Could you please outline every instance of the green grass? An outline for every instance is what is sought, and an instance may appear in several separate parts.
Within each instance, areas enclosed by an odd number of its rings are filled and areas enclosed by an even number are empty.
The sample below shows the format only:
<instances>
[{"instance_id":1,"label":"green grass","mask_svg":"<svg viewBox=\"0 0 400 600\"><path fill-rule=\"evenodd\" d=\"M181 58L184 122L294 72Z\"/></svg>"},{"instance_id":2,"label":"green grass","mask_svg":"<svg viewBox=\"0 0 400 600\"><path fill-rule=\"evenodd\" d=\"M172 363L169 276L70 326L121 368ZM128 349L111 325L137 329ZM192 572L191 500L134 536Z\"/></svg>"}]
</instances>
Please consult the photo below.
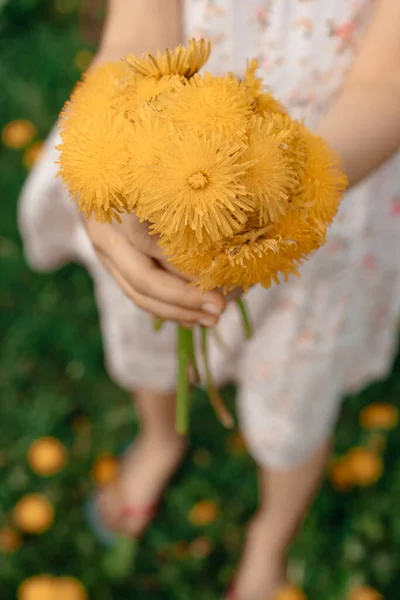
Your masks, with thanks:
<instances>
[{"instance_id":1,"label":"green grass","mask_svg":"<svg viewBox=\"0 0 400 600\"><path fill-rule=\"evenodd\" d=\"M0 431L0 527L10 521L10 511L21 496L32 491L43 491L56 506L55 525L40 537L24 536L21 548L13 554L0 556L0 599L14 600L18 583L35 573L71 574L82 580L95 600L154 599L186 600L195 593L197 600L218 600L233 573L238 559L244 527L256 506L256 481L254 464L247 455L232 456L228 434L217 422L203 393L197 392L191 416L192 450L169 490L161 511L139 548L137 561L128 577L112 580L105 567L108 556L86 525L81 508L91 490L90 471L95 457L105 451L119 453L136 433L136 422L127 394L115 387L104 371L100 332L91 282L86 272L74 264L50 275L35 275L25 264L16 225L16 199L26 173L22 163L22 153L0 147L1 192L0 247L1 272L0 287L1 327L0 382L1 406ZM397 600L400 581L400 440L397 430L388 436L384 475L375 487L338 495L327 482L310 512L303 532L292 553L292 571L311 600L345 600L348 585L362 580L382 591L386 600ZM76 26L76 11L62 15L53 8L61 3L37 0L11 0L0 9L0 127L17 117L34 121L40 139L45 137L79 73L73 62L77 50L84 47ZM357 423L360 408L379 399L397 403L400 390L400 363L389 379L346 401L335 439L337 453L367 440ZM32 473L26 463L26 452L32 439L45 435L58 436L72 453L67 467L58 475L44 480ZM218 520L206 527L195 528L187 519L191 507L201 499L213 500L222 509ZM206 535L213 551L201 559L193 552L192 541ZM77 433L76 419L85 415L92 425L89 431ZM227 387L223 394L231 405L235 390Z\"/></svg>"}]
</instances>

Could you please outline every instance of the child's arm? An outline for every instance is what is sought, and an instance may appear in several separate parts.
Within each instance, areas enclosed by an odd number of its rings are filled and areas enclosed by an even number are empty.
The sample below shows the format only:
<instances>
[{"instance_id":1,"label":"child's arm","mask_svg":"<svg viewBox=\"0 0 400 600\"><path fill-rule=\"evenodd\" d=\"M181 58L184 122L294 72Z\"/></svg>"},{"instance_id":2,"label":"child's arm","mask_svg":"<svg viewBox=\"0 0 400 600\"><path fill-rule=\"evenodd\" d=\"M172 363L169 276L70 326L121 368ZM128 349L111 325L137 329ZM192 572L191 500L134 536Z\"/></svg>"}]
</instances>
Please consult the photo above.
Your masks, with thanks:
<instances>
[{"instance_id":1,"label":"child's arm","mask_svg":"<svg viewBox=\"0 0 400 600\"><path fill-rule=\"evenodd\" d=\"M173 48L181 42L181 15L180 0L109 0L107 14L101 38L99 55L107 55L108 59L117 59L131 52L139 55L145 52L153 52L158 49Z\"/></svg>"},{"instance_id":2,"label":"child's arm","mask_svg":"<svg viewBox=\"0 0 400 600\"><path fill-rule=\"evenodd\" d=\"M378 167L400 147L400 0L378 0L374 17L339 97L320 124L318 132L340 153L351 186L356 184Z\"/></svg>"}]
</instances>

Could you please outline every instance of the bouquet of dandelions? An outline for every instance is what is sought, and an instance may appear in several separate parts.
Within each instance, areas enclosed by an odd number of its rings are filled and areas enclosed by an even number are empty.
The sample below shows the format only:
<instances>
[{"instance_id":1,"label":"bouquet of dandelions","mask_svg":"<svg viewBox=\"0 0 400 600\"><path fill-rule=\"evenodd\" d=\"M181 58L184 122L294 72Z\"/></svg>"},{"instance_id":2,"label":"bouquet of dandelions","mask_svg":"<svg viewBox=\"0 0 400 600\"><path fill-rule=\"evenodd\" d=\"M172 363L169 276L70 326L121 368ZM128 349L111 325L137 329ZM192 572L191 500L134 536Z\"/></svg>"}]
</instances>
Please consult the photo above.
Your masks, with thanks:
<instances>
[{"instance_id":1,"label":"bouquet of dandelions","mask_svg":"<svg viewBox=\"0 0 400 600\"><path fill-rule=\"evenodd\" d=\"M221 287L225 292L236 287L247 289L255 283L267 287L298 274L298 266L325 242L327 228L336 214L347 183L336 156L324 141L287 115L284 107L265 89L256 74L257 60L250 61L242 81L230 73L224 76L197 73L210 55L210 43L191 40L186 48L181 45L174 50L138 58L134 56L98 68L87 74L75 90L61 115L60 175L81 210L101 222L117 219L122 212L132 212L150 224L150 232L158 235L159 244L172 264L185 274L196 277L196 284L204 291ZM188 430L189 369L196 364L192 331L178 326L177 428L182 434ZM202 344L207 384L212 401L224 424L231 425L231 419L213 386L207 356L207 329L202 329ZM238 300L248 334L249 325L243 301Z\"/></svg>"}]
</instances>

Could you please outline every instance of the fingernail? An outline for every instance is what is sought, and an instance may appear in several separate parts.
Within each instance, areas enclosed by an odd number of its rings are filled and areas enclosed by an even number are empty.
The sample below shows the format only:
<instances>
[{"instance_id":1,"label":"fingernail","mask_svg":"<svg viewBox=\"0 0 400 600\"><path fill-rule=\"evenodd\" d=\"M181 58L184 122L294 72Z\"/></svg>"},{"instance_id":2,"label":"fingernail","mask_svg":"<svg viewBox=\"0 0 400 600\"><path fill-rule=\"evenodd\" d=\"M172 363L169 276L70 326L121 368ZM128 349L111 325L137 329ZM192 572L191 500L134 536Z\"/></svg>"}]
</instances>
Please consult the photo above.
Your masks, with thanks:
<instances>
[{"instance_id":1,"label":"fingernail","mask_svg":"<svg viewBox=\"0 0 400 600\"><path fill-rule=\"evenodd\" d=\"M206 327L215 327L216 325L216 323L214 319L205 317L199 321L201 325L205 326Z\"/></svg>"},{"instance_id":2,"label":"fingernail","mask_svg":"<svg viewBox=\"0 0 400 600\"><path fill-rule=\"evenodd\" d=\"M201 306L203 311L218 316L220 316L222 312L220 308L216 304L212 303L206 303Z\"/></svg>"}]
</instances>

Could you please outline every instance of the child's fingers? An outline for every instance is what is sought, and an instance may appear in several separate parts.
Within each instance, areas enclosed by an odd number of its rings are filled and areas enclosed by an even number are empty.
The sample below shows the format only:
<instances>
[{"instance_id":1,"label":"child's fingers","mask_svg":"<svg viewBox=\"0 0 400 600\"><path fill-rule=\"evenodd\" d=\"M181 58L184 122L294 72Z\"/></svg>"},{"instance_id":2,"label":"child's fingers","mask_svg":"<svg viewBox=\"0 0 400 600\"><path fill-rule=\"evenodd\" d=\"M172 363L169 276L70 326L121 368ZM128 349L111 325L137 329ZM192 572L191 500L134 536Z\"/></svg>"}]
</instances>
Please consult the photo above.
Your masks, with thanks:
<instances>
[{"instance_id":1,"label":"child's fingers","mask_svg":"<svg viewBox=\"0 0 400 600\"><path fill-rule=\"evenodd\" d=\"M218 322L218 317L211 314L208 314L200 311L190 310L177 306L165 303L140 293L133 287L129 283L125 278L118 270L109 258L103 255L101 260L118 284L122 290L134 303L139 308L155 316L169 321L173 321L190 326L195 325L199 323L208 327L214 327Z\"/></svg>"},{"instance_id":2,"label":"child's fingers","mask_svg":"<svg viewBox=\"0 0 400 600\"><path fill-rule=\"evenodd\" d=\"M225 308L226 304L222 295L216 292L209 292L203 295L200 291L177 276L167 272L151 259L132 247L129 243L122 239L119 244L115 245L111 248L113 262L117 267L119 271L124 278L136 292L160 302L195 311L201 311L217 315L221 315Z\"/></svg>"}]
</instances>

